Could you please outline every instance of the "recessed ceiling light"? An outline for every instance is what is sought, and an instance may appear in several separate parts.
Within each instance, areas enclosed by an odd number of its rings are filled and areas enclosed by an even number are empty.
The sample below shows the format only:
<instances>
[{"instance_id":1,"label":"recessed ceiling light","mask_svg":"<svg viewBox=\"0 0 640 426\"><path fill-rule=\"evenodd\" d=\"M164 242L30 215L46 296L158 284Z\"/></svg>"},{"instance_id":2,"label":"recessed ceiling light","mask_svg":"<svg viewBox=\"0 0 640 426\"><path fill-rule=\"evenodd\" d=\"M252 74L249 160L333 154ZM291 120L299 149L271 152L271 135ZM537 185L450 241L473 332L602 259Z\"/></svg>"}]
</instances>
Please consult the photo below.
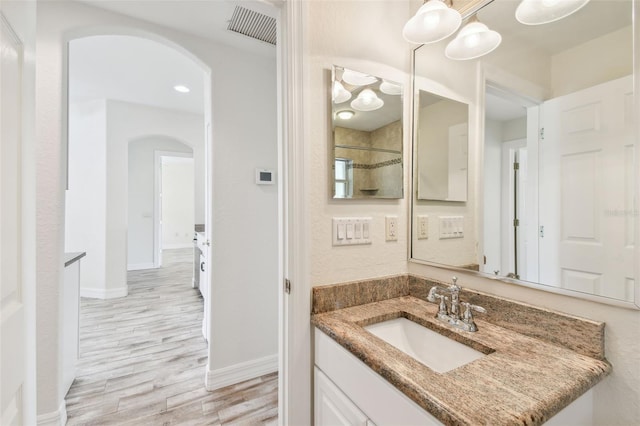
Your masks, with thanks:
<instances>
[{"instance_id":1,"label":"recessed ceiling light","mask_svg":"<svg viewBox=\"0 0 640 426\"><path fill-rule=\"evenodd\" d=\"M336 114L338 118L344 120L348 120L352 118L355 114L353 111L349 110L343 110L336 113Z\"/></svg>"},{"instance_id":2,"label":"recessed ceiling light","mask_svg":"<svg viewBox=\"0 0 640 426\"><path fill-rule=\"evenodd\" d=\"M175 87L174 85L174 90L181 93L189 93L190 91L191 90L187 87L183 85L176 85Z\"/></svg>"}]
</instances>

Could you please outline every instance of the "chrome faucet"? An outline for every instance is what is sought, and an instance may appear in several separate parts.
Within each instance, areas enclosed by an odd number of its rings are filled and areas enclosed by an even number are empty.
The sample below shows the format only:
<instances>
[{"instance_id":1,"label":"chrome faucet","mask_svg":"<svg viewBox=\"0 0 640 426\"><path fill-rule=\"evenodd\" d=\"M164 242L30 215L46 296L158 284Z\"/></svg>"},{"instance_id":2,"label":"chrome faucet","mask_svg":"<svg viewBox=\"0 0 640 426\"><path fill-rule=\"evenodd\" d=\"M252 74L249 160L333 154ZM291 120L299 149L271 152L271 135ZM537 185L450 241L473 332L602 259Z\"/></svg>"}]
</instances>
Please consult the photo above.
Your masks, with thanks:
<instances>
[{"instance_id":1,"label":"chrome faucet","mask_svg":"<svg viewBox=\"0 0 640 426\"><path fill-rule=\"evenodd\" d=\"M439 309L436 318L453 326L460 329L471 332L477 331L477 327L474 321L472 311L486 313L485 308L465 302L460 302L459 295L461 288L457 283L458 278L454 276L452 279L453 283L449 287L433 286L428 293L427 300L434 303L439 303ZM448 309L446 302L449 298L441 293L449 293L451 302ZM460 316L460 305L465 307L464 313Z\"/></svg>"}]
</instances>

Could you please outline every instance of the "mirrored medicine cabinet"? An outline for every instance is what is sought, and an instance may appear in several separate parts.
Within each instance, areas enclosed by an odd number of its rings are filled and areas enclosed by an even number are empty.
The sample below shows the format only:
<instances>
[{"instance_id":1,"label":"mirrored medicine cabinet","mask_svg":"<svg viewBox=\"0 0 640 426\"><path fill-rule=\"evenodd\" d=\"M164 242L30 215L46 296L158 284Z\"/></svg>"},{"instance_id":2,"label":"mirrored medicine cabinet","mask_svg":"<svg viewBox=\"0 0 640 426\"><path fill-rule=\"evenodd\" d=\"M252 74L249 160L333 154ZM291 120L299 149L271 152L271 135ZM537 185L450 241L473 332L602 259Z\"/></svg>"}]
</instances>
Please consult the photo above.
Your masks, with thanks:
<instances>
[{"instance_id":1,"label":"mirrored medicine cabinet","mask_svg":"<svg viewBox=\"0 0 640 426\"><path fill-rule=\"evenodd\" d=\"M403 198L403 86L399 83L358 71L334 65L332 72L331 109L333 141L333 154L330 180L334 199L394 199Z\"/></svg>"},{"instance_id":2,"label":"mirrored medicine cabinet","mask_svg":"<svg viewBox=\"0 0 640 426\"><path fill-rule=\"evenodd\" d=\"M471 61L456 61L446 58L444 50L449 40L415 48L413 62L413 152L411 260L418 262L597 301L632 308L640 306L640 293L635 275L635 243L638 233L636 123L634 83L633 0L591 0L579 11L563 19L543 25L523 25L514 18L519 0L491 1L477 12L478 20L502 35L502 44L490 54ZM447 120L439 118L438 103L451 110Z\"/></svg>"}]
</instances>

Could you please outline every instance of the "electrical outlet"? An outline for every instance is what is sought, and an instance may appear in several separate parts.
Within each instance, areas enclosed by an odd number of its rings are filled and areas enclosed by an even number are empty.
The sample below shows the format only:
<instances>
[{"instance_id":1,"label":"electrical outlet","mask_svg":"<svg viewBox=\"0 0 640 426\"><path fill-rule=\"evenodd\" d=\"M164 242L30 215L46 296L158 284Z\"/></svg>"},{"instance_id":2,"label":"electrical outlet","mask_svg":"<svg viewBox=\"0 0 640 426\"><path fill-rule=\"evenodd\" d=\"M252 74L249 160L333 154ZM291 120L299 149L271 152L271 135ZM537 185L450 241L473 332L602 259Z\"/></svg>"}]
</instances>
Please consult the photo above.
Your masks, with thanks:
<instances>
[{"instance_id":1,"label":"electrical outlet","mask_svg":"<svg viewBox=\"0 0 640 426\"><path fill-rule=\"evenodd\" d=\"M398 220L397 216L386 216L385 221L385 233L386 241L397 241L398 237Z\"/></svg>"},{"instance_id":2,"label":"electrical outlet","mask_svg":"<svg viewBox=\"0 0 640 426\"><path fill-rule=\"evenodd\" d=\"M418 239L428 239L428 216L426 215L419 215L417 219L417 235Z\"/></svg>"}]
</instances>

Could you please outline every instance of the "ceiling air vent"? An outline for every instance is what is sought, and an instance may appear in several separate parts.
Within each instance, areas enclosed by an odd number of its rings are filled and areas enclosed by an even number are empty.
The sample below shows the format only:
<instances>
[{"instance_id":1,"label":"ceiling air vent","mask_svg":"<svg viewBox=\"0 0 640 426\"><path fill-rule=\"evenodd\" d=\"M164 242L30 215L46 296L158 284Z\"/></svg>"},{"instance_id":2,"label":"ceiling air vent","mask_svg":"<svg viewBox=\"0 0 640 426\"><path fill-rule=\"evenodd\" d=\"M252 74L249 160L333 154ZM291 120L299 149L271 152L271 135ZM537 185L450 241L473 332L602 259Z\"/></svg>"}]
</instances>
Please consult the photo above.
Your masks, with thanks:
<instances>
[{"instance_id":1,"label":"ceiling air vent","mask_svg":"<svg viewBox=\"0 0 640 426\"><path fill-rule=\"evenodd\" d=\"M275 45L276 43L276 19L240 6L236 6L233 14L227 29L255 39Z\"/></svg>"}]
</instances>

